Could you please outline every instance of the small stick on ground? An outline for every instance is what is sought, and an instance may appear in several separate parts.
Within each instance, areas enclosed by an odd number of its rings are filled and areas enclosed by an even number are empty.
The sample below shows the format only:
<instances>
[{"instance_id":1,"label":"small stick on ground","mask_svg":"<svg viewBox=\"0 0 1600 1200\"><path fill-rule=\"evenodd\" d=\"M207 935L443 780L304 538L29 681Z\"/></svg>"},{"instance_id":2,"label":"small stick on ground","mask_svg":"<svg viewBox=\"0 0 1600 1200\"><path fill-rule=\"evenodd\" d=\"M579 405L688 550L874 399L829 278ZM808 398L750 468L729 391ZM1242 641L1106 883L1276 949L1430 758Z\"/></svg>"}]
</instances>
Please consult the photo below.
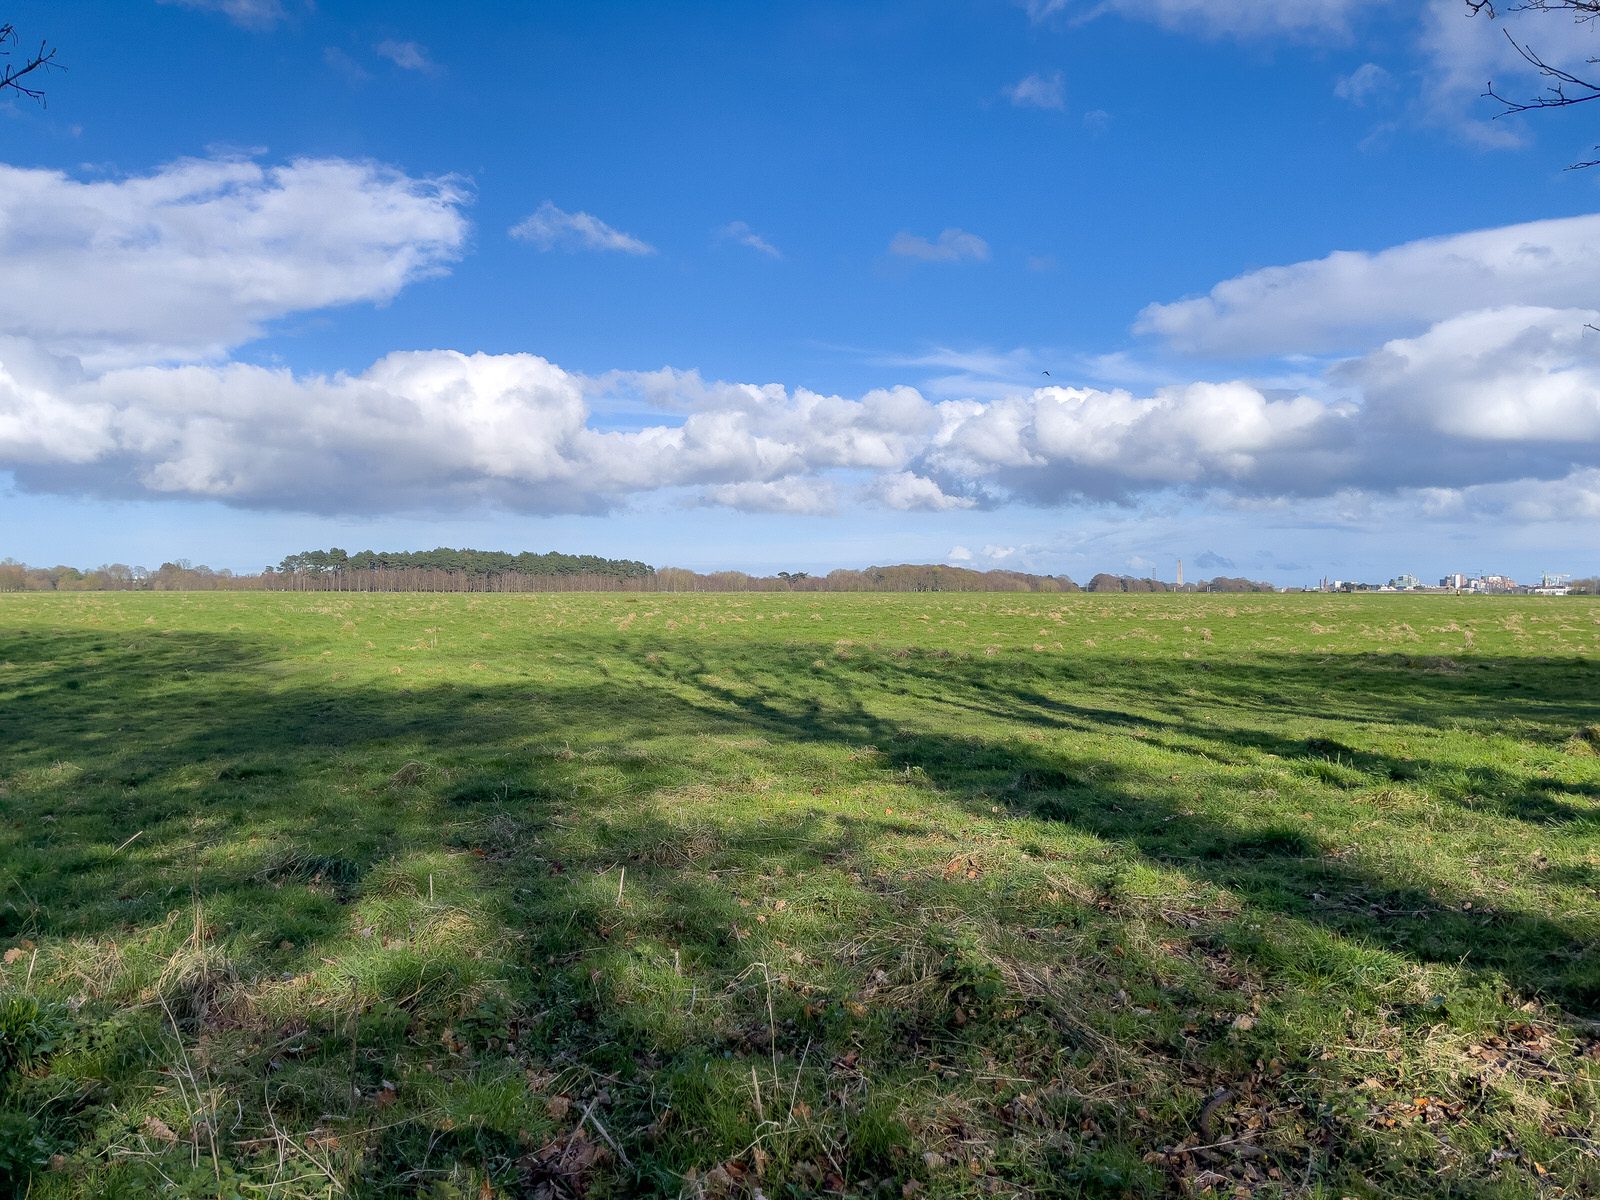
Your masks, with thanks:
<instances>
[{"instance_id":1,"label":"small stick on ground","mask_svg":"<svg viewBox=\"0 0 1600 1200\"><path fill-rule=\"evenodd\" d=\"M1225 1088L1218 1088L1201 1108L1197 1122L1197 1129L1203 1141L1209 1143L1214 1141L1213 1122L1217 1110L1233 1096L1232 1090Z\"/></svg>"},{"instance_id":2,"label":"small stick on ground","mask_svg":"<svg viewBox=\"0 0 1600 1200\"><path fill-rule=\"evenodd\" d=\"M585 1121L589 1122L618 1157L619 1160L625 1168L631 1169L632 1165L628 1155L612 1137L593 1111L600 1100L598 1096L588 1104L581 1116L568 1143L569 1147Z\"/></svg>"}]
</instances>

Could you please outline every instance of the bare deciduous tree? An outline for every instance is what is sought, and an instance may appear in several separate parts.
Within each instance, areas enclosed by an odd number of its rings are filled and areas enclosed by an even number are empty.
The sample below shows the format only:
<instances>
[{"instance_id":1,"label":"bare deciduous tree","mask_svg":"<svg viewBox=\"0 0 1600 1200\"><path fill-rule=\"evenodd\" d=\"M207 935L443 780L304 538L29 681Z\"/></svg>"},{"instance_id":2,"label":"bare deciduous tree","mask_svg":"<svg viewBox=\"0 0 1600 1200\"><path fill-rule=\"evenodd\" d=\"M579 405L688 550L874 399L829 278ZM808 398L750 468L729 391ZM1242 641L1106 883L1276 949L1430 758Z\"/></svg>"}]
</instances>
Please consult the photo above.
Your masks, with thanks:
<instances>
[{"instance_id":1,"label":"bare deciduous tree","mask_svg":"<svg viewBox=\"0 0 1600 1200\"><path fill-rule=\"evenodd\" d=\"M9 47L18 41L18 36L13 25L9 22L0 24L0 56L7 60L0 69L0 92L10 89L22 95L43 102L44 92L33 85L33 80L23 83L24 78L43 68L59 66L54 62L56 50L41 41L38 51L19 63L10 61L11 53Z\"/></svg>"},{"instance_id":2,"label":"bare deciduous tree","mask_svg":"<svg viewBox=\"0 0 1600 1200\"><path fill-rule=\"evenodd\" d=\"M1547 59L1526 41L1518 41L1508 30L1505 35L1519 55L1547 81L1546 91L1525 99L1512 98L1498 91L1491 80L1484 94L1504 106L1504 114L1518 113L1550 108L1563 108L1600 99L1600 69L1580 75ZM1474 14L1497 18L1501 9L1516 12L1539 12L1570 16L1575 23L1581 24L1600 18L1600 0L1518 0L1509 4L1495 0L1464 0ZM1573 164L1573 169L1600 165L1600 158ZM1588 65L1600 68L1600 57L1586 59Z\"/></svg>"}]
</instances>

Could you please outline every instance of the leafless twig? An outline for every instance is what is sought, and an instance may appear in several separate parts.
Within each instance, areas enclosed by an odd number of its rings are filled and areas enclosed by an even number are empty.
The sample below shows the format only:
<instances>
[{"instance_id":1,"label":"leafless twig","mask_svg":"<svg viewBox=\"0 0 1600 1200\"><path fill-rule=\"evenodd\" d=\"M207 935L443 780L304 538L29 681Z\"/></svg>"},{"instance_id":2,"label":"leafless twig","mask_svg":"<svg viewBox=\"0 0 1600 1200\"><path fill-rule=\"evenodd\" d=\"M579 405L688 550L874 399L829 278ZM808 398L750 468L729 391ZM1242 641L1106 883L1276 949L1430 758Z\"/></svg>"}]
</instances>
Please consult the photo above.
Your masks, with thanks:
<instances>
[{"instance_id":1,"label":"leafless twig","mask_svg":"<svg viewBox=\"0 0 1600 1200\"><path fill-rule=\"evenodd\" d=\"M1484 95L1502 105L1501 116L1555 108L1566 108L1600 99L1600 76L1584 77L1575 70L1560 66L1546 59L1527 42L1517 40L1508 30L1504 35L1520 57L1549 83L1543 93L1524 99L1510 97L1497 89L1492 80L1486 86ZM1600 17L1600 0L1523 0L1507 7L1506 11L1525 12L1568 13L1578 22L1587 22ZM1473 14L1486 14L1491 20L1500 16L1494 0L1464 0ZM1600 158L1571 164L1570 169L1581 169L1600 164ZM1588 58L1587 63L1600 69L1600 59Z\"/></svg>"},{"instance_id":2,"label":"leafless twig","mask_svg":"<svg viewBox=\"0 0 1600 1200\"><path fill-rule=\"evenodd\" d=\"M56 50L42 41L39 50L20 64L6 63L0 70L0 92L9 88L26 97L43 102L45 94L42 90L21 82L23 78L42 68L64 69L54 62ZM19 37L11 23L0 24L0 45L8 45L17 41ZM0 50L0 54L9 57L9 50Z\"/></svg>"}]
</instances>

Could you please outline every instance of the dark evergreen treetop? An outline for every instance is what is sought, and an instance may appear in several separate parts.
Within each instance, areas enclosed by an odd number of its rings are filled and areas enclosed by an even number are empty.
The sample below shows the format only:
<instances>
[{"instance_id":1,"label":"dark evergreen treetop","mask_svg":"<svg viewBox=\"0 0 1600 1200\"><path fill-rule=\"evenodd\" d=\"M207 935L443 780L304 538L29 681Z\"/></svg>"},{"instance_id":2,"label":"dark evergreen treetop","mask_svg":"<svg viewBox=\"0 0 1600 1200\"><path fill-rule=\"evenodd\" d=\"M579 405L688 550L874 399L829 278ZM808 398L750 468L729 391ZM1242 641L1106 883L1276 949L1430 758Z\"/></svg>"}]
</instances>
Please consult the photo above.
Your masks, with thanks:
<instances>
[{"instance_id":1,"label":"dark evergreen treetop","mask_svg":"<svg viewBox=\"0 0 1600 1200\"><path fill-rule=\"evenodd\" d=\"M336 547L325 550L310 550L285 557L278 568L285 573L322 574L335 571L402 570L433 570L478 577L512 574L535 576L591 575L624 578L644 577L654 574L654 568L640 561L611 559L593 555L575 555L552 551L547 553L490 551L441 547L426 551L360 551L353 554Z\"/></svg>"}]
</instances>

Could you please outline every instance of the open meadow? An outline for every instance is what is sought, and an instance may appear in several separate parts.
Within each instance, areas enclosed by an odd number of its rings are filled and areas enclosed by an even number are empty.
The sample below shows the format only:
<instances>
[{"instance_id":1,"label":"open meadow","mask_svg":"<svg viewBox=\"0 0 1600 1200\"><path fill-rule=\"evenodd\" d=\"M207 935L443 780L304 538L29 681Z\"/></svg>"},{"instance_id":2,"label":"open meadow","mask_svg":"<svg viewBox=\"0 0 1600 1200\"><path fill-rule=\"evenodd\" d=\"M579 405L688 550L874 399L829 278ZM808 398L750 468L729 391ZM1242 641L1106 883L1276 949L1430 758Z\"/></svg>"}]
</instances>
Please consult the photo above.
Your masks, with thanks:
<instances>
[{"instance_id":1,"label":"open meadow","mask_svg":"<svg viewBox=\"0 0 1600 1200\"><path fill-rule=\"evenodd\" d=\"M53 1198L192 1197L1040 1196L1573 1197L1600 1195L1600 601L1377 596L120 594L0 595L0 1193Z\"/></svg>"}]
</instances>

